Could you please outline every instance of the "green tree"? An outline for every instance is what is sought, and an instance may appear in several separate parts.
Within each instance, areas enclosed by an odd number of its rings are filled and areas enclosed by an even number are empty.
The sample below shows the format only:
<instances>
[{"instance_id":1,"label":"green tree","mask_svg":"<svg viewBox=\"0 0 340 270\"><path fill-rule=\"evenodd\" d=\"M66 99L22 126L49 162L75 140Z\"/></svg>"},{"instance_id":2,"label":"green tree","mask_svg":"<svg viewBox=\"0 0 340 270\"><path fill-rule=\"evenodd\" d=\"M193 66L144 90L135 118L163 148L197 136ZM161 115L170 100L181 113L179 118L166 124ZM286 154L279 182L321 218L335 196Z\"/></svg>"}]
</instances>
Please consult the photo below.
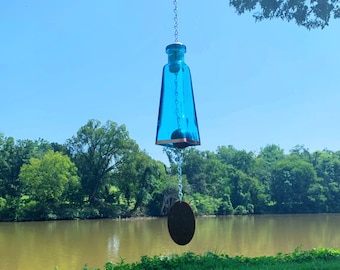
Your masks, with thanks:
<instances>
[{"instance_id":1,"label":"green tree","mask_svg":"<svg viewBox=\"0 0 340 270\"><path fill-rule=\"evenodd\" d=\"M162 216L167 215L171 207L178 199L178 181L177 176L174 176L168 175L163 179L165 179L157 189L157 191L153 192L151 199L148 204L148 208L149 214L153 215L154 216ZM188 198L188 194L184 192L184 199Z\"/></svg>"},{"instance_id":2,"label":"green tree","mask_svg":"<svg viewBox=\"0 0 340 270\"><path fill-rule=\"evenodd\" d=\"M310 163L312 163L312 157L311 153L310 153L308 148L307 148L303 145L297 145L292 149L290 150L290 154L291 156L295 156L301 159Z\"/></svg>"},{"instance_id":3,"label":"green tree","mask_svg":"<svg viewBox=\"0 0 340 270\"><path fill-rule=\"evenodd\" d=\"M153 188L150 199L147 206L147 210L149 215L156 216L160 216L167 215L168 212L173 203L177 200L178 194L178 181L177 176L171 176L168 169L165 164L159 161L155 161L153 168L153 174L151 175L153 179L151 181Z\"/></svg>"},{"instance_id":4,"label":"green tree","mask_svg":"<svg viewBox=\"0 0 340 270\"><path fill-rule=\"evenodd\" d=\"M207 151L205 152L200 151L195 148L192 148L185 151L184 154L182 169L183 174L185 174L189 184L191 188L192 193L210 194L211 190L211 183L215 181L212 180L212 175L209 175L208 168L207 168L209 161L207 160L211 160L213 153Z\"/></svg>"},{"instance_id":5,"label":"green tree","mask_svg":"<svg viewBox=\"0 0 340 270\"><path fill-rule=\"evenodd\" d=\"M223 200L229 200L228 196L230 195L230 179L228 173L228 165L222 162L215 153L207 152L206 151L205 171L207 187L207 195L216 198L221 198L223 202Z\"/></svg>"},{"instance_id":6,"label":"green tree","mask_svg":"<svg viewBox=\"0 0 340 270\"><path fill-rule=\"evenodd\" d=\"M234 146L229 145L228 147L224 146L221 146L217 148L217 155L220 160L225 164L227 165L231 165L237 169L240 170L245 173L248 174L252 171L254 164L255 161L253 152L248 152L244 150L238 150L233 147Z\"/></svg>"},{"instance_id":7,"label":"green tree","mask_svg":"<svg viewBox=\"0 0 340 270\"><path fill-rule=\"evenodd\" d=\"M340 0L261 0L230 0L229 2L236 10L238 14L242 14L246 12L253 12L253 15L257 22L266 19L280 18L281 20L294 21L297 25L306 27L307 29L318 28L323 28L328 25L331 18L340 18Z\"/></svg>"},{"instance_id":8,"label":"green tree","mask_svg":"<svg viewBox=\"0 0 340 270\"><path fill-rule=\"evenodd\" d=\"M18 176L20 168L16 168L17 160L17 153L15 145L15 141L13 137L6 138L2 135L0 135L0 197L11 196L18 196L20 193L20 189L18 180Z\"/></svg>"},{"instance_id":9,"label":"green tree","mask_svg":"<svg viewBox=\"0 0 340 270\"><path fill-rule=\"evenodd\" d=\"M272 164L277 161L282 159L285 158L284 150L278 146L273 144L269 145L267 145L260 150L258 157L266 161L266 163L271 164Z\"/></svg>"},{"instance_id":10,"label":"green tree","mask_svg":"<svg viewBox=\"0 0 340 270\"><path fill-rule=\"evenodd\" d=\"M87 124L81 127L78 131L76 136L67 141L67 147L71 155L73 160L78 168L81 179L82 191L91 205L96 204L100 204L103 197L106 185L112 181L112 173L116 170L118 165L123 162L125 157L138 149L138 145L134 141L129 138L129 135L124 125L119 126L116 122L108 121L103 126L99 120L89 120Z\"/></svg>"},{"instance_id":11,"label":"green tree","mask_svg":"<svg viewBox=\"0 0 340 270\"><path fill-rule=\"evenodd\" d=\"M40 139L35 141L29 140L21 140L17 141L12 137L5 137L2 135L0 135L0 197L10 196L13 197L20 197L21 189L19 179L19 175L21 166L28 163L31 157L41 158L47 151L51 150L51 146L47 141Z\"/></svg>"},{"instance_id":12,"label":"green tree","mask_svg":"<svg viewBox=\"0 0 340 270\"><path fill-rule=\"evenodd\" d=\"M271 186L272 198L276 203L277 211L284 213L290 213L307 212L312 211L313 207L308 192L313 185L317 182L317 178L316 173L312 165L309 163L296 157L288 157L275 163L272 175L272 182Z\"/></svg>"},{"instance_id":13,"label":"green tree","mask_svg":"<svg viewBox=\"0 0 340 270\"><path fill-rule=\"evenodd\" d=\"M20 181L23 185L23 191L25 196L28 197L27 201L30 202L29 206L35 205L37 211L35 214L40 218L48 218L48 215L55 214L56 210L62 205L69 205L73 203L80 188L80 183L75 164L71 161L69 157L57 152L49 151L44 155L42 159L31 158L29 164L24 164L21 168L19 176Z\"/></svg>"},{"instance_id":14,"label":"green tree","mask_svg":"<svg viewBox=\"0 0 340 270\"><path fill-rule=\"evenodd\" d=\"M228 177L227 165L218 157L218 155L210 151L205 151L201 152L196 149L191 149L185 152L183 167L183 173L185 174L191 188L192 198L197 204L197 211L206 214L230 214L232 211L232 207L230 199L230 180ZM211 203L209 207L202 207L202 201ZM213 211L210 209L216 209Z\"/></svg>"},{"instance_id":15,"label":"green tree","mask_svg":"<svg viewBox=\"0 0 340 270\"><path fill-rule=\"evenodd\" d=\"M320 199L324 201L324 204L328 204L320 208L324 211L331 212L339 212L340 210L340 159L338 155L331 151L325 150L323 151L317 151L312 154L313 164L320 182L319 186L315 187L313 191L315 195L320 196Z\"/></svg>"},{"instance_id":16,"label":"green tree","mask_svg":"<svg viewBox=\"0 0 340 270\"><path fill-rule=\"evenodd\" d=\"M262 209L265 203L265 197L263 194L263 189L261 185L257 179L246 174L240 170L237 169L230 164L228 167L228 176L230 180L230 197L234 210L239 206L243 206L249 213L253 213L255 211L259 211L256 209Z\"/></svg>"},{"instance_id":17,"label":"green tree","mask_svg":"<svg viewBox=\"0 0 340 270\"><path fill-rule=\"evenodd\" d=\"M138 209L146 206L152 198L152 193L158 188L156 187L161 183L159 178L161 174L159 164L144 152L138 151L132 153L124 158L124 162L121 162L117 167L117 174L115 174L116 184L121 192L122 192L126 200L129 208L131 206L131 213L134 214ZM145 211L141 210L144 215Z\"/></svg>"},{"instance_id":18,"label":"green tree","mask_svg":"<svg viewBox=\"0 0 340 270\"><path fill-rule=\"evenodd\" d=\"M205 158L202 152L199 151L195 148L189 148L191 149L187 149L184 153L184 156L182 168L182 172L186 175L188 182L191 185L193 192L198 192L202 193L206 191L206 186L207 178L205 172Z\"/></svg>"},{"instance_id":19,"label":"green tree","mask_svg":"<svg viewBox=\"0 0 340 270\"><path fill-rule=\"evenodd\" d=\"M219 211L221 204L221 199L212 197L207 195L203 195L199 193L194 193L192 196L191 205L193 209L197 215L215 215L219 213Z\"/></svg>"},{"instance_id":20,"label":"green tree","mask_svg":"<svg viewBox=\"0 0 340 270\"><path fill-rule=\"evenodd\" d=\"M263 187L263 192L265 197L264 199L266 202L264 206L268 205L270 202L270 194L271 186L272 172L275 162L276 162L285 158L284 150L276 145L272 144L268 145L261 149L258 155L255 159L255 163L253 169L253 174L255 178L259 180L259 181Z\"/></svg>"}]
</instances>

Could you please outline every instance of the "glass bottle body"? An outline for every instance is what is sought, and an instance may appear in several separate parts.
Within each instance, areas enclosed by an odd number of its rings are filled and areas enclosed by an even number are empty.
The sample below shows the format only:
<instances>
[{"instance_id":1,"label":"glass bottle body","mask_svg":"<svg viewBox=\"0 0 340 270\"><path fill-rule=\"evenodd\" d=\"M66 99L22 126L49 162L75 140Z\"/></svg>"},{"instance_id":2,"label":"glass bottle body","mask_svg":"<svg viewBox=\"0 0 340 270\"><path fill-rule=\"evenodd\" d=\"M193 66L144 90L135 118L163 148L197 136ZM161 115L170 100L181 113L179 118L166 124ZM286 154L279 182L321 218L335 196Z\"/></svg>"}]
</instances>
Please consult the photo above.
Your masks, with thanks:
<instances>
[{"instance_id":1,"label":"glass bottle body","mask_svg":"<svg viewBox=\"0 0 340 270\"><path fill-rule=\"evenodd\" d=\"M187 51L185 45L179 43L175 43L167 46L166 51L168 55L168 62L163 68L162 82L160 102L157 128L156 143L157 144L169 147L184 148L188 146L200 145L200 139L197 120L192 83L190 70L184 61L184 53Z\"/></svg>"}]
</instances>

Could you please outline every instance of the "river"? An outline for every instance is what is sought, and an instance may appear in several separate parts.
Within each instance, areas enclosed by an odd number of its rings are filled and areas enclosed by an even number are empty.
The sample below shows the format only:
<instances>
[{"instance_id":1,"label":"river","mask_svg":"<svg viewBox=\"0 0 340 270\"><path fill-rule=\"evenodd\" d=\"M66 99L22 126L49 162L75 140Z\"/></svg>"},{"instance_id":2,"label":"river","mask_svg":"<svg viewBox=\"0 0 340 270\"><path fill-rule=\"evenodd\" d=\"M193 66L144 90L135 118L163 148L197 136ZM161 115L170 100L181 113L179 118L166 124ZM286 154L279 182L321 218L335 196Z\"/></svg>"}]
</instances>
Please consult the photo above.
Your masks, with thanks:
<instances>
[{"instance_id":1,"label":"river","mask_svg":"<svg viewBox=\"0 0 340 270\"><path fill-rule=\"evenodd\" d=\"M142 255L167 255L189 251L202 254L208 251L227 254L231 256L239 255L250 256L275 255L279 252L288 253L299 247L306 249L325 247L340 249L340 214L312 214L308 215L265 215L243 216L213 217L196 218L196 233L191 243L185 246L177 246L168 235L166 218L152 219L122 220L85 220L9 223L0 223L0 270L26 269L45 270L53 270L57 266L59 270L68 270L81 269L86 263L88 267L102 267L108 261L116 262L123 259L127 262L138 261Z\"/></svg>"}]
</instances>

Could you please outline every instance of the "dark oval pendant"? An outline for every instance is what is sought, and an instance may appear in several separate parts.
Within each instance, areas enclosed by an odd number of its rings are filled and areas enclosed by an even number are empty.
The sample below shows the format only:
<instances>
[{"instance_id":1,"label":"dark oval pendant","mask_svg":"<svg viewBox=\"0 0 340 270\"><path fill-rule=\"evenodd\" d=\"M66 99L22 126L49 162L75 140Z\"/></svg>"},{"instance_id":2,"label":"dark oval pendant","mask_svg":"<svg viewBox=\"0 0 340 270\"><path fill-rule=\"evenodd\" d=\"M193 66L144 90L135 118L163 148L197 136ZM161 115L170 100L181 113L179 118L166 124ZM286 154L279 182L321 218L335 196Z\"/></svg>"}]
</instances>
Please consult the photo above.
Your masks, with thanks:
<instances>
[{"instance_id":1,"label":"dark oval pendant","mask_svg":"<svg viewBox=\"0 0 340 270\"><path fill-rule=\"evenodd\" d=\"M180 245L185 245L189 243L192 239L194 235L195 231L195 217L192 209L189 204L183 201L177 201L171 208L168 214L168 227L169 233L174 242Z\"/></svg>"}]
</instances>

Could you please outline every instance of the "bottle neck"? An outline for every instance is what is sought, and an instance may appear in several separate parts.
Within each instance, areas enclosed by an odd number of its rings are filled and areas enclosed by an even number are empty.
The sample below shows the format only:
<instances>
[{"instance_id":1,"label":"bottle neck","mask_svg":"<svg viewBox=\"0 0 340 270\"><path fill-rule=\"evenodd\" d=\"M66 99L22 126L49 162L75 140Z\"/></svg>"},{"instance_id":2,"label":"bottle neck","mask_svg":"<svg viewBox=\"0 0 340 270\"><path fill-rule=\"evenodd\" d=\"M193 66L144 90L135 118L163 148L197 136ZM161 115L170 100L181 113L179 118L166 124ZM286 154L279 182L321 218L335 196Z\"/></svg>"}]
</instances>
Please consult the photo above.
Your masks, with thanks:
<instances>
[{"instance_id":1,"label":"bottle neck","mask_svg":"<svg viewBox=\"0 0 340 270\"><path fill-rule=\"evenodd\" d=\"M185 55L181 54L171 53L173 54L169 54L168 57L168 63L171 64L175 63L184 62L184 56Z\"/></svg>"},{"instance_id":2,"label":"bottle neck","mask_svg":"<svg viewBox=\"0 0 340 270\"><path fill-rule=\"evenodd\" d=\"M171 44L166 47L166 52L168 55L168 61L170 64L175 63L184 62L184 55L186 51L186 46L180 43L173 43L175 44Z\"/></svg>"}]
</instances>

